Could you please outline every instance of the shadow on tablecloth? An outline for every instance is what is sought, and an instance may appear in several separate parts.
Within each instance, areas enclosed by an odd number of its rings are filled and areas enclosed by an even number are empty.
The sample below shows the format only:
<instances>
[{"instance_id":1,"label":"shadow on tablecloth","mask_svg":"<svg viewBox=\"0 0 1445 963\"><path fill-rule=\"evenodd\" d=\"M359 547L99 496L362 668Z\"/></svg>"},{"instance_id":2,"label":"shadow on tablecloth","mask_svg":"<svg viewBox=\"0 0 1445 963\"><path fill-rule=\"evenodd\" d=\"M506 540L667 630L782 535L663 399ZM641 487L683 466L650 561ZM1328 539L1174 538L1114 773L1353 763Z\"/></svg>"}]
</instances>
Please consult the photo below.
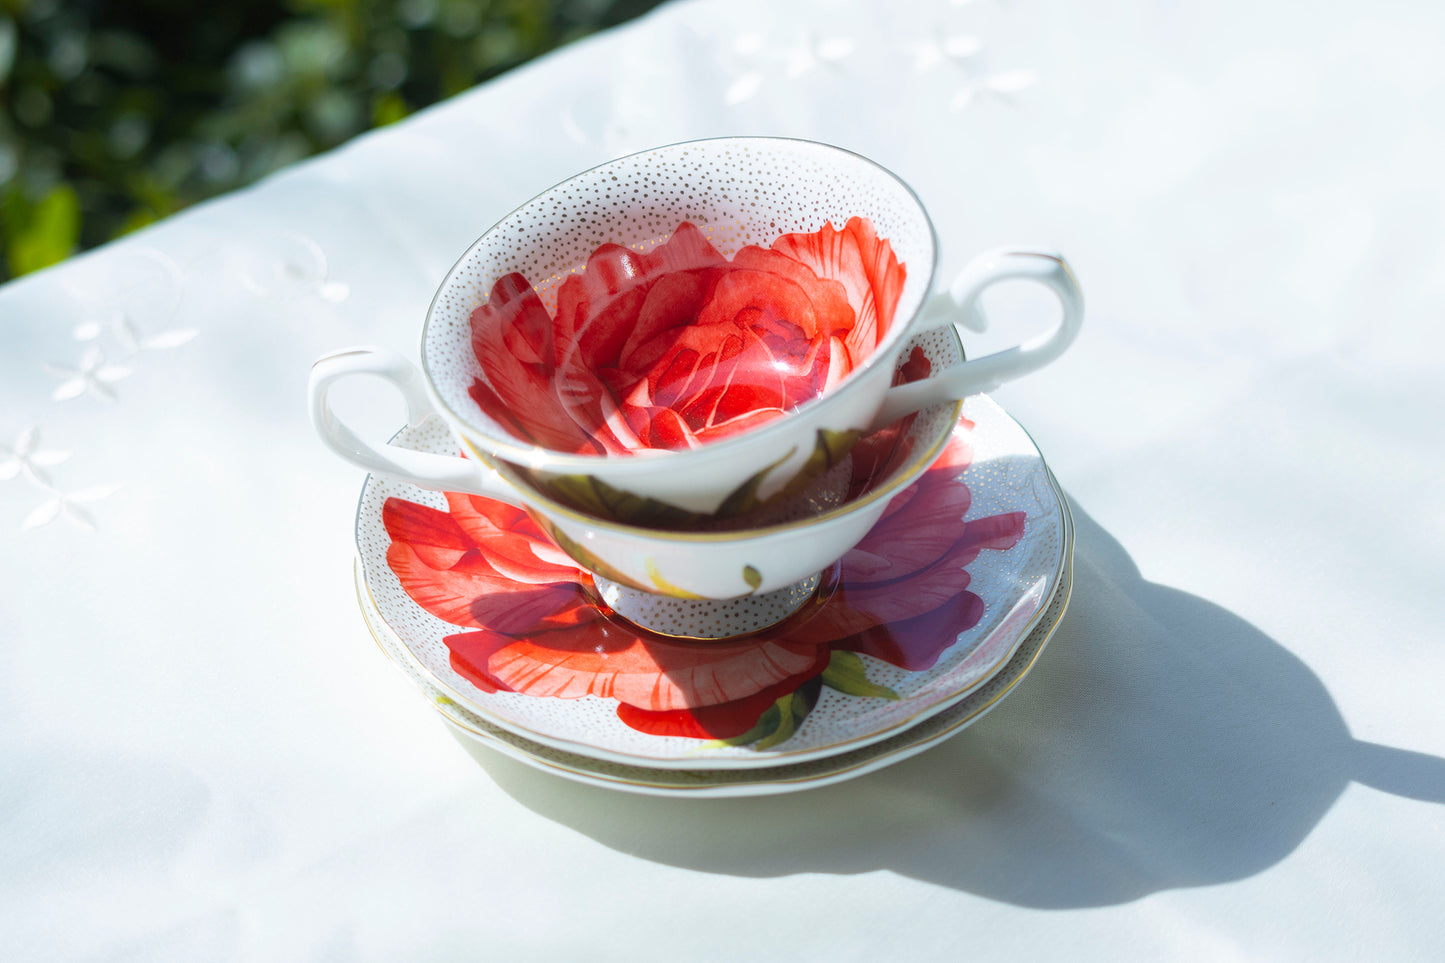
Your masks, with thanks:
<instances>
[{"instance_id":1,"label":"shadow on tablecloth","mask_svg":"<svg viewBox=\"0 0 1445 963\"><path fill-rule=\"evenodd\" d=\"M478 747L474 753L502 788L528 808L634 856L703 871L753 877L886 870L1002 901L1034 907L1083 907L1130 901L1159 890L1219 883L1252 875L1282 860L1304 839L1352 780L1416 799L1445 803L1445 759L1355 741L1319 679L1298 658L1237 616L1195 595L1144 581L1121 545L1075 504L1077 531L1075 586L1069 612L1031 675L992 714L934 749L848 783L781 796L715 800L642 797L565 782Z\"/></svg>"}]
</instances>

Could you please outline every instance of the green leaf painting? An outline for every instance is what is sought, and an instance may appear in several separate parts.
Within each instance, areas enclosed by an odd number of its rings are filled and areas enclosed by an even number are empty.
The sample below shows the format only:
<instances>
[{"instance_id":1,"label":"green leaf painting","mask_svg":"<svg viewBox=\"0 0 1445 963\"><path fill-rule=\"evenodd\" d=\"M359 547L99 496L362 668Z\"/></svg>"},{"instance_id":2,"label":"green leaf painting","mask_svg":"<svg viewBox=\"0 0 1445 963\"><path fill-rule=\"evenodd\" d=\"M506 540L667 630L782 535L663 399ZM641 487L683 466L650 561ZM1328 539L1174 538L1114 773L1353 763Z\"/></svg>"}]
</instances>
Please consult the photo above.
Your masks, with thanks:
<instances>
[{"instance_id":1,"label":"green leaf painting","mask_svg":"<svg viewBox=\"0 0 1445 963\"><path fill-rule=\"evenodd\" d=\"M671 597L689 599L700 599L705 598L673 584L662 575L657 566L654 559L648 558L645 562L645 567L649 577L655 586L654 591Z\"/></svg>"},{"instance_id":2,"label":"green leaf painting","mask_svg":"<svg viewBox=\"0 0 1445 963\"><path fill-rule=\"evenodd\" d=\"M704 530L721 519L733 518L759 510L775 500L792 496L842 460L862 435L861 431L820 429L816 432L814 449L794 476L774 494L763 500L758 493L772 472L794 456L795 449L751 476L726 496L714 514L696 512L652 498L624 491L592 475L578 474L544 476L522 469L518 470L530 484L545 491L558 501L586 514L631 525L672 530Z\"/></svg>"},{"instance_id":3,"label":"green leaf painting","mask_svg":"<svg viewBox=\"0 0 1445 963\"><path fill-rule=\"evenodd\" d=\"M690 527L709 517L658 500L629 493L616 488L594 476L581 474L560 475L544 477L528 472L522 472L531 483L547 492L558 501L587 514L600 518L653 528L678 529Z\"/></svg>"},{"instance_id":4,"label":"green leaf painting","mask_svg":"<svg viewBox=\"0 0 1445 963\"><path fill-rule=\"evenodd\" d=\"M729 518L746 514L761 507L764 503L758 496L758 491L769 474L792 457L796 449L790 449L784 456L753 475L734 490L721 504L716 514L720 517Z\"/></svg>"},{"instance_id":5,"label":"green leaf painting","mask_svg":"<svg viewBox=\"0 0 1445 963\"><path fill-rule=\"evenodd\" d=\"M794 692L782 697L764 712L755 726L747 732L730 739L713 740L705 744L702 748L715 748L727 746L745 746L760 751L772 749L791 738L816 704L820 685L808 684Z\"/></svg>"},{"instance_id":6,"label":"green leaf painting","mask_svg":"<svg viewBox=\"0 0 1445 963\"><path fill-rule=\"evenodd\" d=\"M899 695L891 689L871 682L867 677L865 664L861 656L850 651L838 650L833 652L828 666L822 675L823 685L852 696L881 698L891 700L899 700Z\"/></svg>"}]
</instances>

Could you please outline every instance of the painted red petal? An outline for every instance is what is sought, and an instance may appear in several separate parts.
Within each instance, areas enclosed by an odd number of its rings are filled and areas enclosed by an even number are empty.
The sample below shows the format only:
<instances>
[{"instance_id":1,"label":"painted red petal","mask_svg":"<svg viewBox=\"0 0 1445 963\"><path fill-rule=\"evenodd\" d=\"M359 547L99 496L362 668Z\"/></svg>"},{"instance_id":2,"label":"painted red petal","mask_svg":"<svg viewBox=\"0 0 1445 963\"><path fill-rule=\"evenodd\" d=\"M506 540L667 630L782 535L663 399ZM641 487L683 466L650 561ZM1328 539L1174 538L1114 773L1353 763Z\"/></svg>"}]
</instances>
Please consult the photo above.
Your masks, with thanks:
<instances>
[{"instance_id":1,"label":"painted red petal","mask_svg":"<svg viewBox=\"0 0 1445 963\"><path fill-rule=\"evenodd\" d=\"M629 423L635 419L640 425L638 433L645 447L672 450L680 450L700 447L701 441L678 413L666 408L651 408L647 409L634 409L629 412Z\"/></svg>"},{"instance_id":2,"label":"painted red petal","mask_svg":"<svg viewBox=\"0 0 1445 963\"><path fill-rule=\"evenodd\" d=\"M605 244L594 251L583 271L566 280L558 289L558 308L554 331L560 357L569 350L578 349L593 368L615 365L645 304L649 288L657 279L673 273L698 271L726 265L726 261L693 224L684 221L668 241L644 255L615 244Z\"/></svg>"},{"instance_id":3,"label":"painted red petal","mask_svg":"<svg viewBox=\"0 0 1445 963\"><path fill-rule=\"evenodd\" d=\"M532 286L522 274L514 272L501 277L494 285L488 300L474 309L470 317L473 349L479 360L501 347L520 363L550 369L555 363L552 332L552 320Z\"/></svg>"},{"instance_id":4,"label":"painted red petal","mask_svg":"<svg viewBox=\"0 0 1445 963\"><path fill-rule=\"evenodd\" d=\"M908 433L913 416L909 415L886 428L873 432L858 441L850 451L853 461L853 479L848 498L855 498L887 479L907 461L913 450L913 442Z\"/></svg>"},{"instance_id":5,"label":"painted red petal","mask_svg":"<svg viewBox=\"0 0 1445 963\"><path fill-rule=\"evenodd\" d=\"M951 470L947 477L954 478L972 463L973 452L971 442L971 435L976 423L965 417L961 417L954 429L951 439L935 462L930 468L930 472Z\"/></svg>"},{"instance_id":6,"label":"painted red petal","mask_svg":"<svg viewBox=\"0 0 1445 963\"><path fill-rule=\"evenodd\" d=\"M452 624L493 628L503 632L529 629L575 602L580 590L574 583L581 575L574 566L550 565L531 554L531 541L524 535L499 529L475 511L467 496L449 495L449 502L482 537L480 544L453 515L398 498L389 498L383 506L383 521L392 540L387 553L388 564L409 596L428 612Z\"/></svg>"},{"instance_id":7,"label":"painted red petal","mask_svg":"<svg viewBox=\"0 0 1445 963\"><path fill-rule=\"evenodd\" d=\"M483 379L475 379L468 389L468 394L486 415L507 430L515 437L553 450L574 453L597 453L602 448L580 428L553 395L553 380L539 381L524 377L511 378L502 372L500 379L506 391L522 393L506 397L493 390ZM503 363L491 366L492 373L497 374L509 366Z\"/></svg>"},{"instance_id":8,"label":"painted red petal","mask_svg":"<svg viewBox=\"0 0 1445 963\"><path fill-rule=\"evenodd\" d=\"M732 263L735 269L771 274L796 286L806 293L814 312L816 327L808 328L808 336L842 336L853 329L857 322L857 309L845 285L840 283L841 278L832 278L817 271L813 265L795 257L787 250L779 250L776 242L773 250L752 246L743 248L735 256Z\"/></svg>"},{"instance_id":9,"label":"painted red petal","mask_svg":"<svg viewBox=\"0 0 1445 963\"><path fill-rule=\"evenodd\" d=\"M651 711L691 708L737 701L808 670L819 659L819 645L788 639L759 639L702 643L662 638L604 619L596 609L596 619L583 610L572 610L580 619L575 625L530 634L490 653L483 668L495 684L537 696L576 698L588 695L611 698Z\"/></svg>"},{"instance_id":10,"label":"painted red petal","mask_svg":"<svg viewBox=\"0 0 1445 963\"><path fill-rule=\"evenodd\" d=\"M624 347L634 330L638 318L645 307L652 283L643 279L635 279L624 289L606 296L594 293L587 307L587 316L577 329L569 353L575 352L579 363L594 372L605 368L618 366Z\"/></svg>"},{"instance_id":11,"label":"painted red petal","mask_svg":"<svg viewBox=\"0 0 1445 963\"><path fill-rule=\"evenodd\" d=\"M920 571L886 581L849 582L846 572L847 560L845 555L843 585L812 617L799 623L794 631L798 638L830 643L836 643L873 628L913 619L946 605L967 588L970 578L966 568L983 549L1005 550L1016 543L1023 533L1026 517L1024 513L1009 513L969 522L960 529L954 528L956 543L939 559ZM887 546L875 544L872 555L885 555Z\"/></svg>"},{"instance_id":12,"label":"painted red petal","mask_svg":"<svg viewBox=\"0 0 1445 963\"><path fill-rule=\"evenodd\" d=\"M814 397L827 379L829 360L828 339L815 339L809 334L819 329L811 292L779 274L753 270L732 270L719 278L693 327L667 331L668 347L648 373L646 390L653 403L679 412L692 430L702 436L716 423L727 423L765 408L780 413ZM638 357L652 357L659 336ZM787 259L773 254L770 259L786 263ZM821 283L810 278L815 289ZM846 313L847 305L837 302Z\"/></svg>"},{"instance_id":13,"label":"painted red petal","mask_svg":"<svg viewBox=\"0 0 1445 963\"><path fill-rule=\"evenodd\" d=\"M698 318L698 326L719 325L735 326L748 308L756 309L761 315L748 318L748 326L769 327L779 320L791 325L801 343L799 353L816 338L832 336L837 328L851 326L853 314L841 285L818 279L805 267L780 254L751 246L739 252L733 263L733 268L719 279L712 296Z\"/></svg>"},{"instance_id":14,"label":"painted red petal","mask_svg":"<svg viewBox=\"0 0 1445 963\"><path fill-rule=\"evenodd\" d=\"M706 238L703 232L690 222L684 221L678 227L668 241L642 256L648 275L655 277L674 272L700 269L726 265L727 261Z\"/></svg>"},{"instance_id":15,"label":"painted red petal","mask_svg":"<svg viewBox=\"0 0 1445 963\"><path fill-rule=\"evenodd\" d=\"M677 331L693 324L725 271L719 267L666 274L651 286L618 358L619 369L640 373L650 370L672 345Z\"/></svg>"},{"instance_id":16,"label":"painted red petal","mask_svg":"<svg viewBox=\"0 0 1445 963\"><path fill-rule=\"evenodd\" d=\"M982 550L1008 550L1023 536L1027 515L1016 511L966 522L961 529L955 524L951 526L955 540L951 547L937 560L909 575L886 580L860 581L845 588L846 601L854 608L881 622L910 618L942 603L952 590L966 588L970 579L964 570ZM875 552L889 552L889 547L875 542ZM894 552L892 557L906 556L909 549L905 547ZM889 569L889 574L896 573L902 565ZM845 561L845 585L847 580Z\"/></svg>"},{"instance_id":17,"label":"painted red petal","mask_svg":"<svg viewBox=\"0 0 1445 963\"><path fill-rule=\"evenodd\" d=\"M977 624L986 609L980 596L968 591L960 591L936 609L915 617L872 627L839 643L834 647L869 655L911 672L923 671L932 667L943 652L957 641L959 635Z\"/></svg>"},{"instance_id":18,"label":"painted red petal","mask_svg":"<svg viewBox=\"0 0 1445 963\"><path fill-rule=\"evenodd\" d=\"M744 734L755 726L763 714L779 699L794 692L826 668L832 652L825 648L819 650L817 659L808 669L765 689L750 697L717 705L694 708L656 711L643 709L626 703L618 704L617 713L620 720L632 728L652 735L707 739L730 739Z\"/></svg>"},{"instance_id":19,"label":"painted red petal","mask_svg":"<svg viewBox=\"0 0 1445 963\"><path fill-rule=\"evenodd\" d=\"M475 548L475 542L450 514L445 512L403 499L392 497L384 502L382 516L383 524L393 541L402 541L410 544L424 564L438 568L449 568Z\"/></svg>"},{"instance_id":20,"label":"painted red petal","mask_svg":"<svg viewBox=\"0 0 1445 963\"><path fill-rule=\"evenodd\" d=\"M578 580L581 574L575 563L551 541L533 519L522 510L495 500L473 495L446 493L450 516L499 573L520 582L543 583Z\"/></svg>"},{"instance_id":21,"label":"painted red petal","mask_svg":"<svg viewBox=\"0 0 1445 963\"><path fill-rule=\"evenodd\" d=\"M513 637L530 634L554 622L571 622L577 619L579 611L594 608L593 603L581 585L572 582L534 586L513 586L511 590L483 593L473 598L469 604L470 624L489 629Z\"/></svg>"},{"instance_id":22,"label":"painted red petal","mask_svg":"<svg viewBox=\"0 0 1445 963\"><path fill-rule=\"evenodd\" d=\"M453 670L484 692L511 691L488 674L485 669L488 658L497 650L513 641L509 636L487 630L446 636L443 640L449 651L449 662Z\"/></svg>"},{"instance_id":23,"label":"painted red petal","mask_svg":"<svg viewBox=\"0 0 1445 963\"><path fill-rule=\"evenodd\" d=\"M509 404L505 401L480 378L475 378L468 389L468 394L486 416L502 427L515 437L522 440L541 443L535 436L533 428L514 414Z\"/></svg>"},{"instance_id":24,"label":"painted red petal","mask_svg":"<svg viewBox=\"0 0 1445 963\"><path fill-rule=\"evenodd\" d=\"M774 242L773 249L789 256L812 269L818 276L843 283L847 291L847 298L856 313L856 321L846 340L856 359L866 357L885 336L891 325L906 277L906 268L897 260L888 241L879 238L867 218L854 217L849 220L842 231L835 230L830 223L814 234L787 234Z\"/></svg>"},{"instance_id":25,"label":"painted red petal","mask_svg":"<svg viewBox=\"0 0 1445 963\"><path fill-rule=\"evenodd\" d=\"M604 244L594 251L582 271L569 277L559 286L554 333L559 357L566 351L572 349L576 340L586 331L592 318L619 295L631 290L644 280L645 268L637 253L616 244Z\"/></svg>"},{"instance_id":26,"label":"painted red petal","mask_svg":"<svg viewBox=\"0 0 1445 963\"><path fill-rule=\"evenodd\" d=\"M1023 512L1012 512L985 517L967 522L960 542L972 545L978 549L996 550L1001 551L1010 549L1022 538L1027 524L1027 514Z\"/></svg>"},{"instance_id":27,"label":"painted red petal","mask_svg":"<svg viewBox=\"0 0 1445 963\"><path fill-rule=\"evenodd\" d=\"M760 408L727 421L714 422L703 433L699 433L698 438L702 441L715 441L744 432L775 419L781 413L780 409L770 408Z\"/></svg>"},{"instance_id":28,"label":"painted red petal","mask_svg":"<svg viewBox=\"0 0 1445 963\"><path fill-rule=\"evenodd\" d=\"M787 377L767 364L768 353L751 337L734 333L725 338L713 354L702 356L686 348L675 357L672 367L657 376L655 391L656 402L677 412L694 432L705 438L715 423L730 420L767 409L775 416L785 410ZM761 350L750 350L749 339Z\"/></svg>"},{"instance_id":29,"label":"painted red petal","mask_svg":"<svg viewBox=\"0 0 1445 963\"><path fill-rule=\"evenodd\" d=\"M921 571L938 560L957 543L961 523L969 507L971 494L965 485L951 481L948 485L917 486L899 496L904 503L899 510L882 518L857 547L843 558L844 578L855 583L863 581L875 582L896 580Z\"/></svg>"},{"instance_id":30,"label":"painted red petal","mask_svg":"<svg viewBox=\"0 0 1445 963\"><path fill-rule=\"evenodd\" d=\"M922 615L944 604L968 585L969 579L965 566L976 558L978 550L972 547L949 553L926 569L901 580L879 584L865 582L857 585L844 584L817 613L799 624L795 630L801 638L830 643L836 643L873 627Z\"/></svg>"},{"instance_id":31,"label":"painted red petal","mask_svg":"<svg viewBox=\"0 0 1445 963\"><path fill-rule=\"evenodd\" d=\"M419 605L431 614L454 625L475 626L479 624L473 614L473 601L480 597L500 597L515 591L515 583L499 575L475 551L451 567L443 567L430 564L408 543L395 540L387 549L387 562L408 595Z\"/></svg>"},{"instance_id":32,"label":"painted red petal","mask_svg":"<svg viewBox=\"0 0 1445 963\"><path fill-rule=\"evenodd\" d=\"M781 414L814 396L814 380L806 369L796 372L780 371L783 361L776 362L780 367L773 367L769 360L774 356L759 342L754 340L740 357L727 366L727 379L699 395L692 407L696 407L704 425L708 428L769 409Z\"/></svg>"},{"instance_id":33,"label":"painted red petal","mask_svg":"<svg viewBox=\"0 0 1445 963\"><path fill-rule=\"evenodd\" d=\"M907 361L897 369L892 384L897 385L919 381L929 377L932 372L932 363L921 346L916 345L911 349Z\"/></svg>"},{"instance_id":34,"label":"painted red petal","mask_svg":"<svg viewBox=\"0 0 1445 963\"><path fill-rule=\"evenodd\" d=\"M941 488L953 490L964 500L960 515L967 509L971 497L966 487L958 483L958 478L971 465L973 452L968 429L972 429L972 423L966 419L960 419L959 425L948 443L930 468L907 489L894 499L885 510L880 525L895 515L909 511L911 502L925 492Z\"/></svg>"},{"instance_id":35,"label":"painted red petal","mask_svg":"<svg viewBox=\"0 0 1445 963\"><path fill-rule=\"evenodd\" d=\"M449 513L463 531L474 541L493 536L500 532L511 532L522 526L519 532L520 537L526 538L539 533L540 529L526 527L530 517L521 509L501 501L483 496L454 493L445 493Z\"/></svg>"},{"instance_id":36,"label":"painted red petal","mask_svg":"<svg viewBox=\"0 0 1445 963\"><path fill-rule=\"evenodd\" d=\"M567 415L591 440L598 449L609 454L624 454L637 447L636 440L620 415L611 387L599 377L599 372L588 365L580 350L569 350L563 357L555 377L554 390Z\"/></svg>"},{"instance_id":37,"label":"painted red petal","mask_svg":"<svg viewBox=\"0 0 1445 963\"><path fill-rule=\"evenodd\" d=\"M578 429L554 396L552 385L556 361L552 320L533 289L523 276L514 272L496 281L488 301L474 309L470 318L472 348L485 375L469 388L470 396L487 415L520 438L554 449L572 452L596 450L585 434Z\"/></svg>"},{"instance_id":38,"label":"painted red petal","mask_svg":"<svg viewBox=\"0 0 1445 963\"><path fill-rule=\"evenodd\" d=\"M479 631L448 636L442 640L449 650L451 666L485 691L523 691L495 673L493 664L498 654L527 641L528 636L545 637L562 634L570 638L589 638L599 652L624 646L630 641L630 633L615 631L602 612L578 585L550 586L555 603L550 612L526 624L510 629L504 628L505 620L484 621Z\"/></svg>"},{"instance_id":39,"label":"painted red petal","mask_svg":"<svg viewBox=\"0 0 1445 963\"><path fill-rule=\"evenodd\" d=\"M704 367L705 354L684 344L678 344L670 352L647 378L648 392L656 405L676 410L680 402L692 392L694 379L704 379L708 373ZM705 352L711 345L704 345Z\"/></svg>"}]
</instances>

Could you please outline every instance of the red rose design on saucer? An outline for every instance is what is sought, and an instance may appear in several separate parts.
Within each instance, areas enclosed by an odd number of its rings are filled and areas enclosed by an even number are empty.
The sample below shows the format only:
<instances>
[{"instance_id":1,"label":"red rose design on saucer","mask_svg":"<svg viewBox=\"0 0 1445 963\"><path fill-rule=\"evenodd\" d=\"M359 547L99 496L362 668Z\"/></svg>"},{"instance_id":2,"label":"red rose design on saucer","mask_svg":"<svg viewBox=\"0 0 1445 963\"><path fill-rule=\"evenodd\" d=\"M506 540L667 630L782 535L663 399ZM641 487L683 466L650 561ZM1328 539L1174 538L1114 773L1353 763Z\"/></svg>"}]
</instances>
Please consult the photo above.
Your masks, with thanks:
<instances>
[{"instance_id":1,"label":"red rose design on saucer","mask_svg":"<svg viewBox=\"0 0 1445 963\"><path fill-rule=\"evenodd\" d=\"M617 718L637 731L662 736L681 736L768 748L790 737L825 685L860 698L892 698L891 691L868 680L866 655L910 672L926 670L984 613L984 600L969 590L968 566L983 551L1008 551L1023 537L1026 513L1012 512L964 521L972 496L958 477L971 461L971 449L960 432L920 480L894 498L877 526L829 572L817 597L793 618L762 632L733 640L703 642L666 637L635 627L612 614L593 594L590 576L574 565L524 512L482 497L448 494L446 512L394 497L385 500L381 519L392 541L385 556L405 592L423 609L465 631L444 638L454 670L485 692L508 691L540 698L598 697L617 701Z\"/></svg>"}]
</instances>

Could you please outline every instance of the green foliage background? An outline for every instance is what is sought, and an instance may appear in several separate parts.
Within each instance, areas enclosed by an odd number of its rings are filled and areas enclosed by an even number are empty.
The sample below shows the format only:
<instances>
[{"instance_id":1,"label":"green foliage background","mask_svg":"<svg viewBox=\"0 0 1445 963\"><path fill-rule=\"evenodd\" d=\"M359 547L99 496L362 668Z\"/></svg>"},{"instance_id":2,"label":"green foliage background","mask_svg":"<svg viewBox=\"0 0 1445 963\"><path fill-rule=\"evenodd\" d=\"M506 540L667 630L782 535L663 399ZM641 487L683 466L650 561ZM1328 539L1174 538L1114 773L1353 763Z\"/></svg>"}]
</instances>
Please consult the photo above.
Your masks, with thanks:
<instances>
[{"instance_id":1,"label":"green foliage background","mask_svg":"<svg viewBox=\"0 0 1445 963\"><path fill-rule=\"evenodd\" d=\"M460 91L565 43L643 13L661 0L223 0L0 0L0 280L33 271L271 172Z\"/></svg>"}]
</instances>

